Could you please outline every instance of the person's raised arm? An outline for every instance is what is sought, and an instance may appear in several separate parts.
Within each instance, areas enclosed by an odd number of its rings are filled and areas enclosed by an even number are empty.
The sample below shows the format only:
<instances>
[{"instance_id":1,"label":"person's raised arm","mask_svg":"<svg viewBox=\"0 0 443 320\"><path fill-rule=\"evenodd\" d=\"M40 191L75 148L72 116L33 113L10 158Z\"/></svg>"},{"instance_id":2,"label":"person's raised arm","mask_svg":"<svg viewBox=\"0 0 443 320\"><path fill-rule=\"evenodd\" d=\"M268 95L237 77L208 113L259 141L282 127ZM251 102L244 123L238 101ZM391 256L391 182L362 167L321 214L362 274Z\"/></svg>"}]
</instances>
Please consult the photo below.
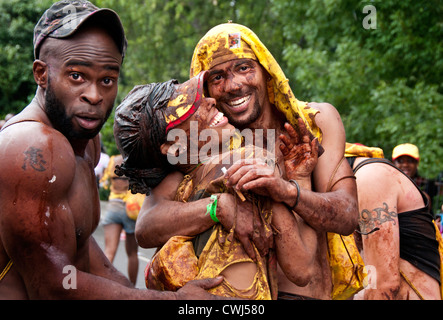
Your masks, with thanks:
<instances>
[{"instance_id":1,"label":"person's raised arm","mask_svg":"<svg viewBox=\"0 0 443 320\"><path fill-rule=\"evenodd\" d=\"M339 114L334 107L328 104L314 104L321 112L315 116L316 121L323 133L322 145L324 152L319 158L313 172L313 184L314 191L299 184L300 193L295 183L290 183L274 176L263 174L263 170L257 170L254 166L244 163L240 163L231 167L227 173L228 181L231 186L237 185L239 189L258 191L262 194L268 194L276 201L285 203L292 208L311 226L317 231L333 232L345 235L351 234L357 227L358 215L356 185L353 173L348 163L344 161L345 133ZM298 179L300 171L293 175L291 169L285 168L288 179ZM303 124L299 122L300 134L303 136L307 134ZM310 144L302 138L293 145L302 144ZM311 149L307 151L312 152L313 142L310 143ZM332 190L326 192L329 184ZM266 193L261 191L266 189Z\"/></svg>"},{"instance_id":2,"label":"person's raised arm","mask_svg":"<svg viewBox=\"0 0 443 320\"><path fill-rule=\"evenodd\" d=\"M321 128L323 135L322 145L324 149L324 153L318 158L318 163L313 172L313 180L314 192L307 191L303 190L300 195L300 200L296 210L305 221L315 229L321 231L333 232L345 235L351 234L358 227L358 209L356 184L352 170L347 162L344 158L346 139L345 130L339 114L335 108L331 105L326 103L313 103L309 105L320 110L315 119L317 125ZM330 191L326 189L332 187Z\"/></svg>"}]
</instances>

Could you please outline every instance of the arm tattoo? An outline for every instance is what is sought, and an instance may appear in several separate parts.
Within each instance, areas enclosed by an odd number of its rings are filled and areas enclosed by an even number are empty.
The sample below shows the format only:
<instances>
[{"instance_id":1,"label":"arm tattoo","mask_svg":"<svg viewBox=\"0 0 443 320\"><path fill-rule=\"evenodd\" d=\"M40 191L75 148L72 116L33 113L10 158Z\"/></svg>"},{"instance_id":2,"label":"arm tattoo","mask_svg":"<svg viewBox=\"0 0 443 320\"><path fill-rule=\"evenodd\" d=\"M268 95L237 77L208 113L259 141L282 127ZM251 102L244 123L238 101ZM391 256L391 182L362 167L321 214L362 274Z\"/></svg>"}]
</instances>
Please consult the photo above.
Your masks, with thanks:
<instances>
[{"instance_id":1,"label":"arm tattoo","mask_svg":"<svg viewBox=\"0 0 443 320\"><path fill-rule=\"evenodd\" d=\"M23 166L22 167L23 170L26 170L28 165L35 170L41 172L46 170L47 169L45 166L47 163L43 158L42 150L37 148L31 147L29 147L24 153L26 157L25 157Z\"/></svg>"},{"instance_id":2,"label":"arm tattoo","mask_svg":"<svg viewBox=\"0 0 443 320\"><path fill-rule=\"evenodd\" d=\"M382 224L388 221L392 221L395 226L396 221L393 219L397 217L397 213L393 211L390 212L387 204L383 201L383 208L375 208L371 211L365 209L361 211L360 215L359 224L361 232L367 234L378 227Z\"/></svg>"}]
</instances>

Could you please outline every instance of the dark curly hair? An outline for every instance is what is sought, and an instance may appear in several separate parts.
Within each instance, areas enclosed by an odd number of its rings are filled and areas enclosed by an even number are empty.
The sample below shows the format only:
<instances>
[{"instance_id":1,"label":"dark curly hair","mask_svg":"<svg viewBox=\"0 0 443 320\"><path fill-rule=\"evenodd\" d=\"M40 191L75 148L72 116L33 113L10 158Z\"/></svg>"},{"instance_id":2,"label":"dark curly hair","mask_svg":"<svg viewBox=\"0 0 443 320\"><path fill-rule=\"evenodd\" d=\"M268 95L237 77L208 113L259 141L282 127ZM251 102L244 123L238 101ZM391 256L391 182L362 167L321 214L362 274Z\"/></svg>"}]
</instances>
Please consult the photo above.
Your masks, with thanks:
<instances>
[{"instance_id":1,"label":"dark curly hair","mask_svg":"<svg viewBox=\"0 0 443 320\"><path fill-rule=\"evenodd\" d=\"M150 190L160 183L172 169L165 156L160 151L160 147L166 140L166 122L164 113L164 109L167 105L169 100L173 94L178 81L174 79L166 82L137 86L133 88L117 108L115 113L114 128L114 135L117 146L123 157L123 163L116 167L115 173L120 176L125 176L129 178L130 189L132 193L138 193L149 194Z\"/></svg>"}]
</instances>

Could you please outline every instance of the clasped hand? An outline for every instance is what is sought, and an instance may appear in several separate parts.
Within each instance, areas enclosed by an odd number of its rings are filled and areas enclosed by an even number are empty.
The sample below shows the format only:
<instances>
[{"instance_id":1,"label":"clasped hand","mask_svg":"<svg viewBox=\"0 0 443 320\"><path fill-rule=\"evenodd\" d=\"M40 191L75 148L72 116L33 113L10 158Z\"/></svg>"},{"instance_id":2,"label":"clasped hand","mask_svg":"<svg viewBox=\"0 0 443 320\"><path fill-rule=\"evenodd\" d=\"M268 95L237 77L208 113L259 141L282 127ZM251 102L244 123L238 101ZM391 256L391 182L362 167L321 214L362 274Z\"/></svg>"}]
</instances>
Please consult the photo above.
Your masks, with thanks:
<instances>
[{"instance_id":1,"label":"clasped hand","mask_svg":"<svg viewBox=\"0 0 443 320\"><path fill-rule=\"evenodd\" d=\"M279 146L283 156L285 174L268 165L266 161L260 158L248 159L242 159L231 166L227 171L225 175L227 179L227 186L235 188L239 190L251 191L260 195L271 197L275 202L284 202L288 194L288 188L292 188L289 184L283 177L286 175L287 179L302 180L310 180L312 172L317 164L318 156L318 142L317 138L311 140L310 136L302 119L299 119L298 124L299 134L288 122L284 126L289 136L283 135L278 136L283 143Z\"/></svg>"},{"instance_id":2,"label":"clasped hand","mask_svg":"<svg viewBox=\"0 0 443 320\"><path fill-rule=\"evenodd\" d=\"M291 184L282 177L282 173L263 159L259 158L241 160L233 164L226 172L225 176L227 186L234 188L240 191L248 191L253 192L259 195L269 197L276 202L286 202L288 204L292 201L288 201L289 188L294 188ZM311 174L317 163L319 146L317 138L311 139L302 119L299 119L298 126L298 133L290 124L286 123L285 126L288 136L282 134L279 137L282 143L279 147L283 157L285 170L287 179L302 180L311 180ZM251 258L255 259L255 253L250 243L254 243L261 255L266 254L273 242L267 234L257 234L257 229L259 233L264 230L263 226L257 228L258 221L252 221L254 218L252 212L250 203L240 203L237 207L236 236L243 245L246 251Z\"/></svg>"}]
</instances>

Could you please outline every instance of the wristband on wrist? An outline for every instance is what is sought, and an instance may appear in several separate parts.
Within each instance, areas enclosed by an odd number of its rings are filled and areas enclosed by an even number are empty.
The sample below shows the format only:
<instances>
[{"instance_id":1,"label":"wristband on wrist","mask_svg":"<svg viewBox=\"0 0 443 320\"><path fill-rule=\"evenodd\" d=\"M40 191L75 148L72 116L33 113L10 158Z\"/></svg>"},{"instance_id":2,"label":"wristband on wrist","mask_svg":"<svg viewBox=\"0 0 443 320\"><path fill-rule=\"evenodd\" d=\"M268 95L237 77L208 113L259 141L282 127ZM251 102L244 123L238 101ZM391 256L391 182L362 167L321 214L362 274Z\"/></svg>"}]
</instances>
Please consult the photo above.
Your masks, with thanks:
<instances>
[{"instance_id":1,"label":"wristband on wrist","mask_svg":"<svg viewBox=\"0 0 443 320\"><path fill-rule=\"evenodd\" d=\"M295 185L295 186L297 190L297 194L296 201L293 207L292 206L292 210L293 208L294 210L297 205L299 201L300 193L300 187L297 181L292 179L290 179L289 182Z\"/></svg>"},{"instance_id":2,"label":"wristband on wrist","mask_svg":"<svg viewBox=\"0 0 443 320\"><path fill-rule=\"evenodd\" d=\"M211 218L214 222L219 223L219 221L216 215L217 202L218 198L216 195L211 195L211 204L210 202L207 206L206 216L209 212Z\"/></svg>"}]
</instances>

